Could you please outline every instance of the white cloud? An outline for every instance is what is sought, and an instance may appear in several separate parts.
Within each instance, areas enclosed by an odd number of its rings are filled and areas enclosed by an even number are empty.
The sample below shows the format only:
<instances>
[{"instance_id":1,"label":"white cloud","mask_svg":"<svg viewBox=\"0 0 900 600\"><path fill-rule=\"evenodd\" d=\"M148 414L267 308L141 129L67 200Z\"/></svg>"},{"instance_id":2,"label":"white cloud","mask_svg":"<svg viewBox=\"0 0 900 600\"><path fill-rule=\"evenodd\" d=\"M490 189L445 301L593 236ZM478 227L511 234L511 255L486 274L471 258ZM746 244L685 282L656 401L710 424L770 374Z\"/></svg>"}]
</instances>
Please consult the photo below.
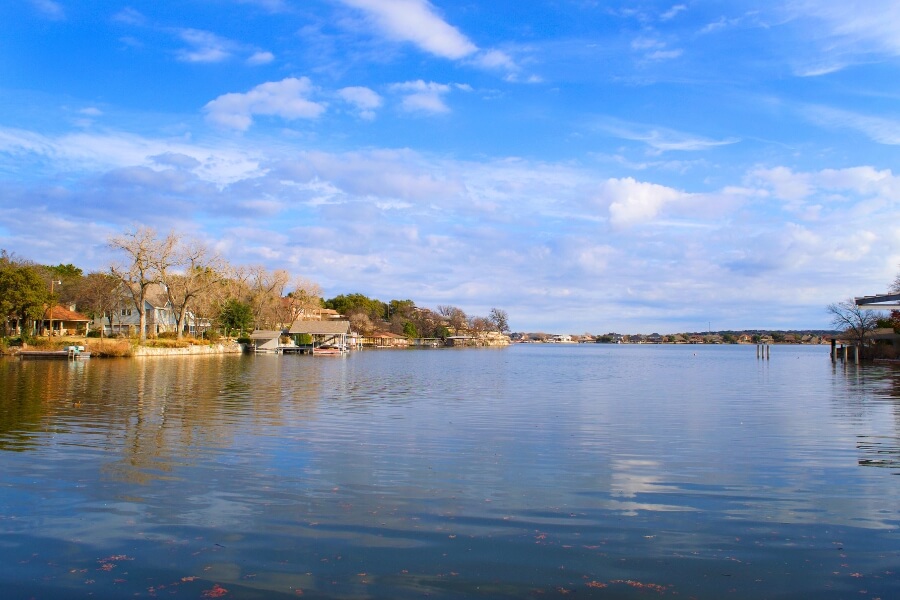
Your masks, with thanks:
<instances>
[{"instance_id":1,"label":"white cloud","mask_svg":"<svg viewBox=\"0 0 900 600\"><path fill-rule=\"evenodd\" d=\"M466 36L439 16L433 5L426 0L340 0L345 4L361 10L371 17L372 21L385 36L396 41L409 42L434 55L451 59L462 59L474 53L479 49Z\"/></svg>"},{"instance_id":2,"label":"white cloud","mask_svg":"<svg viewBox=\"0 0 900 600\"><path fill-rule=\"evenodd\" d=\"M391 90L403 94L402 107L409 112L440 114L450 112L450 108L445 103L443 97L452 90L450 85L418 80L391 85Z\"/></svg>"},{"instance_id":3,"label":"white cloud","mask_svg":"<svg viewBox=\"0 0 900 600\"><path fill-rule=\"evenodd\" d=\"M620 227L626 227L653 220L660 212L666 204L683 198L687 195L675 189L656 184L637 181L631 177L620 179L609 179L600 186L600 198L605 201L611 201L609 205L610 222L614 225Z\"/></svg>"},{"instance_id":4,"label":"white cloud","mask_svg":"<svg viewBox=\"0 0 900 600\"><path fill-rule=\"evenodd\" d=\"M358 86L351 86L338 90L339 97L356 109L360 117L369 120L375 118L375 110L381 107L383 103L381 96L369 88Z\"/></svg>"},{"instance_id":5,"label":"white cloud","mask_svg":"<svg viewBox=\"0 0 900 600\"><path fill-rule=\"evenodd\" d=\"M796 173L786 167L780 166L775 168L754 170L751 175L772 190L776 197L790 201L803 201L813 193L813 187L810 174Z\"/></svg>"},{"instance_id":6,"label":"white cloud","mask_svg":"<svg viewBox=\"0 0 900 600\"><path fill-rule=\"evenodd\" d=\"M190 45L191 49L184 49L178 52L177 56L181 61L203 63L223 61L231 57L235 44L210 32L194 29L181 29L178 36Z\"/></svg>"},{"instance_id":7,"label":"white cloud","mask_svg":"<svg viewBox=\"0 0 900 600\"><path fill-rule=\"evenodd\" d=\"M755 170L749 175L759 184L771 190L775 197L789 202L789 208L798 209L803 208L808 201L826 201L832 205L836 202L855 200L859 201L874 200L900 206L900 177L895 176L889 169L877 170L870 166L864 166L840 169L826 169L815 172L795 172L788 168L782 166L773 168Z\"/></svg>"},{"instance_id":8,"label":"white cloud","mask_svg":"<svg viewBox=\"0 0 900 600\"><path fill-rule=\"evenodd\" d=\"M251 56L246 59L247 64L253 66L257 66L267 64L272 62L275 58L273 53L266 51L256 51Z\"/></svg>"},{"instance_id":9,"label":"white cloud","mask_svg":"<svg viewBox=\"0 0 900 600\"><path fill-rule=\"evenodd\" d=\"M826 32L833 42L832 48L842 51L847 51L868 53L875 52L896 56L900 55L900 4L894 0L867 0L863 2L849 2L837 0L798 0L790 4L789 8L794 14L826 23L827 28Z\"/></svg>"},{"instance_id":10,"label":"white cloud","mask_svg":"<svg viewBox=\"0 0 900 600\"><path fill-rule=\"evenodd\" d=\"M299 119L315 119L326 110L326 105L313 101L308 98L315 91L308 77L288 78L281 81L261 84L246 93L231 93L225 94L209 102L204 108L208 120L214 124L243 131L252 125L254 115L275 116L290 120Z\"/></svg>"},{"instance_id":11,"label":"white cloud","mask_svg":"<svg viewBox=\"0 0 900 600\"><path fill-rule=\"evenodd\" d=\"M702 151L721 146L729 145L739 142L739 138L728 138L720 140L716 140L690 134L662 127L627 122L616 119L607 118L599 120L597 129L622 139L643 142L657 152L674 151Z\"/></svg>"},{"instance_id":12,"label":"white cloud","mask_svg":"<svg viewBox=\"0 0 900 600\"><path fill-rule=\"evenodd\" d=\"M687 10L687 6L683 4L679 4L673 6L667 11L660 16L661 20L665 21L670 20L677 16L678 14Z\"/></svg>"},{"instance_id":13,"label":"white cloud","mask_svg":"<svg viewBox=\"0 0 900 600\"><path fill-rule=\"evenodd\" d=\"M900 120L892 119L861 114L849 111L820 106L802 107L801 113L814 122L831 128L850 129L858 131L864 134L874 141L886 145L900 145Z\"/></svg>"},{"instance_id":14,"label":"white cloud","mask_svg":"<svg viewBox=\"0 0 900 600\"><path fill-rule=\"evenodd\" d=\"M113 21L135 26L142 26L146 24L146 19L144 15L138 11L130 7L126 7L117 13L112 17Z\"/></svg>"},{"instance_id":15,"label":"white cloud","mask_svg":"<svg viewBox=\"0 0 900 600\"><path fill-rule=\"evenodd\" d=\"M62 20L66 17L64 8L60 3L52 0L30 0L33 7L45 17L52 20Z\"/></svg>"},{"instance_id":16,"label":"white cloud","mask_svg":"<svg viewBox=\"0 0 900 600\"><path fill-rule=\"evenodd\" d=\"M489 50L479 54L475 60L475 64L487 69L500 69L510 71L517 71L518 67L512 58L505 52L498 50Z\"/></svg>"}]
</instances>

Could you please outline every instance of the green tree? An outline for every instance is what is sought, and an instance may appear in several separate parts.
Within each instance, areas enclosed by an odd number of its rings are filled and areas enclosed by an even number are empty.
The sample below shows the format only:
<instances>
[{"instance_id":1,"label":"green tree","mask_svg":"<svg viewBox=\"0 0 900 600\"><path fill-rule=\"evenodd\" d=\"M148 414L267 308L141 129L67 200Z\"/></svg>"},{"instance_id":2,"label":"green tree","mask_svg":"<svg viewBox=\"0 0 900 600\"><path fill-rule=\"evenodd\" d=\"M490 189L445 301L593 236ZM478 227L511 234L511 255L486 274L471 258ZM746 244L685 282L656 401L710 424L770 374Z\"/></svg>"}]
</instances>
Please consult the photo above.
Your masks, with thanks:
<instances>
[{"instance_id":1,"label":"green tree","mask_svg":"<svg viewBox=\"0 0 900 600\"><path fill-rule=\"evenodd\" d=\"M418 331L414 323L407 321L403 327L403 333L406 337L411 339L419 337Z\"/></svg>"},{"instance_id":2,"label":"green tree","mask_svg":"<svg viewBox=\"0 0 900 600\"><path fill-rule=\"evenodd\" d=\"M17 262L4 252L0 258L0 314L4 319L4 332L9 335L9 317L13 318L16 322L16 327L24 332L28 323L42 318L45 308L50 296L49 287L39 273L37 268L32 265Z\"/></svg>"},{"instance_id":3,"label":"green tree","mask_svg":"<svg viewBox=\"0 0 900 600\"><path fill-rule=\"evenodd\" d=\"M386 318L388 313L388 305L376 299L370 298L360 293L355 293L346 295L339 295L324 302L325 308L336 310L340 314L349 316L354 313L363 313L374 321L380 321Z\"/></svg>"},{"instance_id":4,"label":"green tree","mask_svg":"<svg viewBox=\"0 0 900 600\"><path fill-rule=\"evenodd\" d=\"M241 302L235 299L229 299L224 303L219 316L219 323L226 335L230 335L235 331L242 335L252 327L253 321L253 312L252 308L249 304Z\"/></svg>"}]
</instances>

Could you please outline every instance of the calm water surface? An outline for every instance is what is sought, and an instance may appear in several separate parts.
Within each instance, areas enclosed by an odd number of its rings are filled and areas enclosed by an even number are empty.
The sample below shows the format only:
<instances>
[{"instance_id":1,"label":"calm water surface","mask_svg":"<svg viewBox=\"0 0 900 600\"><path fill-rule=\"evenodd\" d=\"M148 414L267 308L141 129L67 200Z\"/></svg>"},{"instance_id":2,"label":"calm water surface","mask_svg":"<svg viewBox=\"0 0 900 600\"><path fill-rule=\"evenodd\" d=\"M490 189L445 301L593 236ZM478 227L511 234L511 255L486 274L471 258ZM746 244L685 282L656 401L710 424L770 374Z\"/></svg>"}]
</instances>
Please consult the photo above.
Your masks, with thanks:
<instances>
[{"instance_id":1,"label":"calm water surface","mask_svg":"<svg viewBox=\"0 0 900 600\"><path fill-rule=\"evenodd\" d=\"M758 361L753 346L542 346L474 350L364 351L342 358L276 356L67 361L0 360L0 596L6 598L444 598L473 597L724 598L899 598L900 578L900 371L890 366L831 366L826 347L775 347L770 361Z\"/></svg>"}]
</instances>

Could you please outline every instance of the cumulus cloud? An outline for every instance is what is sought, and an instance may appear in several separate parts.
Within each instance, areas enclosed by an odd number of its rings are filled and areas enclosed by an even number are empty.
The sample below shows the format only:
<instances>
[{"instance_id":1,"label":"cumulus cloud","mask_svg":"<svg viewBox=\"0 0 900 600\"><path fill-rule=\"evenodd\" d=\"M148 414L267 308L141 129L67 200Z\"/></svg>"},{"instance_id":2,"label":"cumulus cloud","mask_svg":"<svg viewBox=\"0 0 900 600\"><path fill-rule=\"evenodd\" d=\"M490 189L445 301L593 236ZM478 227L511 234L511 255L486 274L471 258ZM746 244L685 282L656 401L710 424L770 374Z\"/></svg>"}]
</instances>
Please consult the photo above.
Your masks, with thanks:
<instances>
[{"instance_id":1,"label":"cumulus cloud","mask_svg":"<svg viewBox=\"0 0 900 600\"><path fill-rule=\"evenodd\" d=\"M376 114L375 111L382 106L383 100L379 94L369 88L360 86L351 86L338 90L338 96L347 103L354 107L360 117L369 120L374 119Z\"/></svg>"},{"instance_id":2,"label":"cumulus cloud","mask_svg":"<svg viewBox=\"0 0 900 600\"><path fill-rule=\"evenodd\" d=\"M340 0L345 4L361 10L370 17L373 24L387 37L392 40L412 43L427 52L444 58L459 59L469 56L477 51L478 47L457 29L445 21L437 12L434 6L426 0Z\"/></svg>"},{"instance_id":3,"label":"cumulus cloud","mask_svg":"<svg viewBox=\"0 0 900 600\"><path fill-rule=\"evenodd\" d=\"M683 198L687 195L675 189L653 183L641 182L629 177L621 179L609 179L600 186L600 198L606 201L610 201L609 207L610 221L613 225L620 227L627 227L655 219L666 204Z\"/></svg>"},{"instance_id":4,"label":"cumulus cloud","mask_svg":"<svg viewBox=\"0 0 900 600\"><path fill-rule=\"evenodd\" d=\"M831 211L835 202L845 202L853 200L873 200L890 205L900 205L900 177L895 176L889 169L878 170L870 166L866 166L838 169L826 169L814 172L795 172L788 168L783 166L767 169L757 169L749 175L758 184L769 190L776 198L788 201L788 208L796 210L804 208L811 202L816 202L814 215L818 215L823 208L823 204Z\"/></svg>"},{"instance_id":5,"label":"cumulus cloud","mask_svg":"<svg viewBox=\"0 0 900 600\"><path fill-rule=\"evenodd\" d=\"M303 119L315 119L326 110L327 105L308 99L316 91L308 77L288 78L281 81L261 84L246 93L231 93L225 94L209 102L204 108L207 120L216 125L243 131L252 126L254 115L275 116L288 120Z\"/></svg>"}]
</instances>

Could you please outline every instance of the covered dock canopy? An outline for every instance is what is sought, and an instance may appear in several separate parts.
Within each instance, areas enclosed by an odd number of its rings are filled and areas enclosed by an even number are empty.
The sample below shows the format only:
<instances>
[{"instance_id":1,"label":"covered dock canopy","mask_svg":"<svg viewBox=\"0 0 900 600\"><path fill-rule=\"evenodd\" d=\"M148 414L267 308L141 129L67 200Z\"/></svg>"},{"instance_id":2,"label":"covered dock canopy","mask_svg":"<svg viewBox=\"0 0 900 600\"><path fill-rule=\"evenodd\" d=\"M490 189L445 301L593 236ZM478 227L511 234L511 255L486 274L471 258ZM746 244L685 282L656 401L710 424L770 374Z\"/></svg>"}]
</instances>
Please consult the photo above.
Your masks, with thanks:
<instances>
[{"instance_id":1,"label":"covered dock canopy","mask_svg":"<svg viewBox=\"0 0 900 600\"><path fill-rule=\"evenodd\" d=\"M867 310L900 310L900 293L894 293L892 294L886 294L858 297L854 299L855 303L860 309Z\"/></svg>"},{"instance_id":2,"label":"covered dock canopy","mask_svg":"<svg viewBox=\"0 0 900 600\"><path fill-rule=\"evenodd\" d=\"M313 346L316 347L327 344L345 348L347 344L347 337L350 332L350 326L349 321L343 320L324 321L312 320L298 320L293 323L288 333L294 338L296 343L299 336L303 334L307 334L311 336L313 341Z\"/></svg>"}]
</instances>

